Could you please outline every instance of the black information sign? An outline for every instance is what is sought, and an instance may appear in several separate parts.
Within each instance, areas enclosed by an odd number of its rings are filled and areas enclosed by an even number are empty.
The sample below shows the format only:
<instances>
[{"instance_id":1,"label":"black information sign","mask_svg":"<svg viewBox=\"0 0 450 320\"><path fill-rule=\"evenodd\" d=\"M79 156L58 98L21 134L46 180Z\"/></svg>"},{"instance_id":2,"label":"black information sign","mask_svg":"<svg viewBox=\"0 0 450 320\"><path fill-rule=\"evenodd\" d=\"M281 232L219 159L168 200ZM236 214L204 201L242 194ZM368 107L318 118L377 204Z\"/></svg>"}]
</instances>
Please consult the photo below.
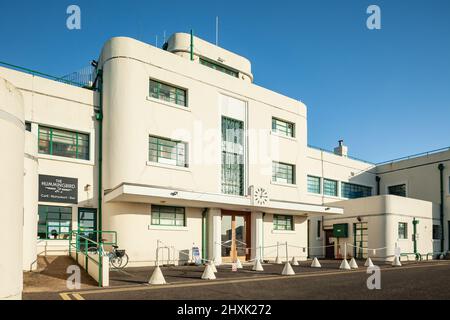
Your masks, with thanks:
<instances>
[{"instance_id":1,"label":"black information sign","mask_svg":"<svg viewBox=\"0 0 450 320\"><path fill-rule=\"evenodd\" d=\"M44 175L39 175L39 201L46 202L52 202L65 203L78 204L78 179L74 178L61 177Z\"/></svg>"}]
</instances>

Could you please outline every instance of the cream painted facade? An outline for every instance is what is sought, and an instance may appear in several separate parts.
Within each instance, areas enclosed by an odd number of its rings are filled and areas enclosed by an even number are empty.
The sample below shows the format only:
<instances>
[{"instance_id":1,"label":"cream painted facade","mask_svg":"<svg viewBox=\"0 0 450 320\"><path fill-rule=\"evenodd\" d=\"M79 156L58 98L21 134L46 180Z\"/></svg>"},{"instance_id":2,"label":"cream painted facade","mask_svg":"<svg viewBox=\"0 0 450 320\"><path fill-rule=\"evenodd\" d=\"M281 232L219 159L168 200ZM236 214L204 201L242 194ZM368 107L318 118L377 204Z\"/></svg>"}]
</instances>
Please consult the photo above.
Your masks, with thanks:
<instances>
[{"instance_id":1,"label":"cream painted facade","mask_svg":"<svg viewBox=\"0 0 450 320\"><path fill-rule=\"evenodd\" d=\"M70 230L79 230L79 212L103 212L96 219L96 229L117 232L118 245L127 251L131 266L155 265L157 242L163 247L159 254L160 263L183 263L192 261L193 247L199 247L203 259L213 259L217 265L237 258L274 260L278 254L283 260L287 241L289 258L294 255L299 259L325 255L325 229L343 221L351 227L358 217L369 220L369 247L383 245L392 249L396 241L398 219L420 219L419 253L442 251L429 234L439 219L439 190L437 165L443 162L445 191L444 222L448 222L449 176L448 152L379 166L348 157L346 148L342 143L334 153L309 147L307 133L307 108L303 103L255 85L249 60L195 37L192 53L190 35L178 32L170 38L163 50L130 38L112 38L104 46L98 61L97 91L86 89L0 67L0 80L4 83L0 103L0 123L2 150L12 150L11 154L1 160L5 176L12 183L0 195L11 194L0 202L2 219L14 233L1 241L2 251L15 239L19 242L10 263L1 262L1 269L14 271L18 277L2 280L1 298L20 298L21 278L19 270L30 271L36 268L36 255L66 255L70 244L65 232L68 221L61 223L53 235L52 209L60 210L59 220L70 213ZM46 128L76 134L76 152L78 157L78 136L86 137L89 145L83 159L52 154L45 146L54 142L39 131ZM40 201L39 178L46 176L76 180L76 201ZM376 177L380 177L380 194L384 195L388 185L406 182L409 199L396 196L374 197L378 189ZM174 148L158 145L157 162L153 157L151 138L176 144L175 160L161 156ZM242 128L242 135L222 130L227 121ZM364 187L365 198L349 200L342 191L345 186L352 198ZM320 188L311 192L307 176L319 178ZM336 182L336 194L332 195L324 186L325 179ZM273 121L286 124L286 133L273 129ZM230 155L243 160L239 169L230 162ZM410 238L400 243L402 250L411 251ZM179 144L182 149L183 165L178 164ZM150 88L150 81L158 84L156 95ZM428 161L434 164L415 166ZM177 95L183 93L181 103Z\"/></svg>"}]
</instances>

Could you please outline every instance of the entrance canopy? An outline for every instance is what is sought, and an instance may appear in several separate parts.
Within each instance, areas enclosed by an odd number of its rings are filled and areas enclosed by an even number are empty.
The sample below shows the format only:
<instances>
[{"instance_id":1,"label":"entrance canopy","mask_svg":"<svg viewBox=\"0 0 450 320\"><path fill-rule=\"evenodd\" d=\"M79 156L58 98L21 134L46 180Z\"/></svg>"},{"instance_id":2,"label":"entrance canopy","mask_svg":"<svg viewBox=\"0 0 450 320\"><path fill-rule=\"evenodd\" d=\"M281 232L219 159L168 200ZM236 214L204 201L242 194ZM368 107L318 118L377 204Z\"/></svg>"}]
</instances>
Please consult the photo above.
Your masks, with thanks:
<instances>
[{"instance_id":1,"label":"entrance canopy","mask_svg":"<svg viewBox=\"0 0 450 320\"><path fill-rule=\"evenodd\" d=\"M260 211L268 213L311 216L338 215L344 214L342 208L328 206L309 204L298 202L289 202L277 200L270 200L265 206L260 206L253 203L251 196L237 196L189 191L163 188L153 186L124 183L106 193L105 198L105 202L130 202L160 204L178 206L182 206L206 208L220 208L228 210L244 211L249 212L256 211Z\"/></svg>"}]
</instances>

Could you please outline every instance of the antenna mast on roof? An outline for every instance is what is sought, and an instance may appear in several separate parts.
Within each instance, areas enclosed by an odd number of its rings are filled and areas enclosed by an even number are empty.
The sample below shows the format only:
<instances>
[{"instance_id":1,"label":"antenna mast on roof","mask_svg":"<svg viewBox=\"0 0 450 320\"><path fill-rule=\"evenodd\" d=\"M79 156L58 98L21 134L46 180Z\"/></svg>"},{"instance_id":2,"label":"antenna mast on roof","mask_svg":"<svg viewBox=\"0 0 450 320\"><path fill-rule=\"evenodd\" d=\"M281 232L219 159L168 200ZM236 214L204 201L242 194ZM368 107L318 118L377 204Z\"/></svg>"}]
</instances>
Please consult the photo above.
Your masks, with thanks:
<instances>
[{"instance_id":1,"label":"antenna mast on roof","mask_svg":"<svg viewBox=\"0 0 450 320\"><path fill-rule=\"evenodd\" d=\"M219 16L216 16L216 46L219 46Z\"/></svg>"}]
</instances>

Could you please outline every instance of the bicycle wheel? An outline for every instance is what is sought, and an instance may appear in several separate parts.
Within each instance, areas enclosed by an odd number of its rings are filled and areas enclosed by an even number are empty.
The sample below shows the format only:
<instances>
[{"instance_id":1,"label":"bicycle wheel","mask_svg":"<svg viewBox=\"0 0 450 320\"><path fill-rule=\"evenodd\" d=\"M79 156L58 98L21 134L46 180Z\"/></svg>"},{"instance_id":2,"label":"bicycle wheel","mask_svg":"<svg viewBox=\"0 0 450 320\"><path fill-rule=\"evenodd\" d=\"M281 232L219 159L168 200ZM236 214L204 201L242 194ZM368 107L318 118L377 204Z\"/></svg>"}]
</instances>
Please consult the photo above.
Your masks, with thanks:
<instances>
[{"instance_id":1,"label":"bicycle wheel","mask_svg":"<svg viewBox=\"0 0 450 320\"><path fill-rule=\"evenodd\" d=\"M122 259L121 257L113 256L114 257L110 257L110 264L113 268L118 269L120 269L122 264Z\"/></svg>"},{"instance_id":2,"label":"bicycle wheel","mask_svg":"<svg viewBox=\"0 0 450 320\"><path fill-rule=\"evenodd\" d=\"M129 259L128 255L125 253L123 257L120 259L122 259L122 263L121 267L122 269L126 267L128 263Z\"/></svg>"}]
</instances>

